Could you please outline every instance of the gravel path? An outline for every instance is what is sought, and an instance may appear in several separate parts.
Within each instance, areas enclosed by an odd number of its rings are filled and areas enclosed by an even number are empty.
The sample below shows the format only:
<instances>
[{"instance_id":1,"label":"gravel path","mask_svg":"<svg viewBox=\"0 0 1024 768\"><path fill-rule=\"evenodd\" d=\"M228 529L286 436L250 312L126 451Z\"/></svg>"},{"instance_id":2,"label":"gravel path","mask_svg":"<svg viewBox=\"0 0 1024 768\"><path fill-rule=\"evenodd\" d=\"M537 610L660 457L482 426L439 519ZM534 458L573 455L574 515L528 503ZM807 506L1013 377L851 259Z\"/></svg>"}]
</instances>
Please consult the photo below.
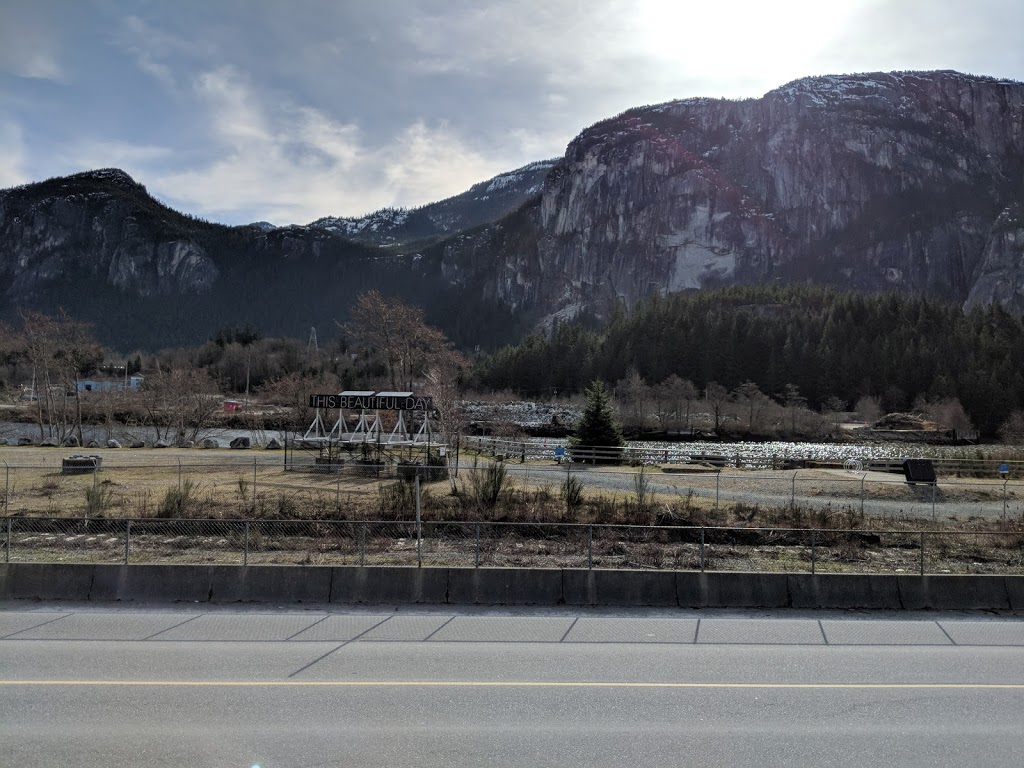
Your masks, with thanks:
<instances>
[{"instance_id":1,"label":"gravel path","mask_svg":"<svg viewBox=\"0 0 1024 768\"><path fill-rule=\"evenodd\" d=\"M689 494L726 503L777 506L795 504L804 508L861 511L875 517L905 517L939 520L978 518L993 519L1021 517L1024 513L1024 485L989 481L965 480L940 480L933 496L932 486L909 486L899 476L880 473L856 474L799 470L767 472L722 472L716 489L716 474L666 474L655 472L648 474L648 487L654 493L684 498ZM584 468L573 465L571 472L584 483L585 488L631 495L635 493L636 472L625 469L606 469ZM507 465L512 476L531 483L559 486L564 483L568 468L549 465L514 465Z\"/></svg>"}]
</instances>

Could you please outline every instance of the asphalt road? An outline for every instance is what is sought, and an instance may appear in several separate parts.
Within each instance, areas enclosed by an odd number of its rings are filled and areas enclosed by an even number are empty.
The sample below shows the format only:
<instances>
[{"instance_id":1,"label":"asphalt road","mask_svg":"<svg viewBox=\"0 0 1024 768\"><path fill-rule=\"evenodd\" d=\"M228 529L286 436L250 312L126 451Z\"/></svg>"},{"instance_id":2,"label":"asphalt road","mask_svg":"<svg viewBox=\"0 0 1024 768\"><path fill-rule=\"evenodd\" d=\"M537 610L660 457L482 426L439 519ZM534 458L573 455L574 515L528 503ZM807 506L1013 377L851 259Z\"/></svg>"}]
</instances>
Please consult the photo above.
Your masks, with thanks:
<instances>
[{"instance_id":1,"label":"asphalt road","mask_svg":"<svg viewBox=\"0 0 1024 768\"><path fill-rule=\"evenodd\" d=\"M122 609L16 605L0 611L0 765L7 766L458 766L521 765L782 766L801 765L1010 766L1024 763L1024 621L1018 618L954 615L667 612L432 610L267 611L183 607Z\"/></svg>"}]
</instances>

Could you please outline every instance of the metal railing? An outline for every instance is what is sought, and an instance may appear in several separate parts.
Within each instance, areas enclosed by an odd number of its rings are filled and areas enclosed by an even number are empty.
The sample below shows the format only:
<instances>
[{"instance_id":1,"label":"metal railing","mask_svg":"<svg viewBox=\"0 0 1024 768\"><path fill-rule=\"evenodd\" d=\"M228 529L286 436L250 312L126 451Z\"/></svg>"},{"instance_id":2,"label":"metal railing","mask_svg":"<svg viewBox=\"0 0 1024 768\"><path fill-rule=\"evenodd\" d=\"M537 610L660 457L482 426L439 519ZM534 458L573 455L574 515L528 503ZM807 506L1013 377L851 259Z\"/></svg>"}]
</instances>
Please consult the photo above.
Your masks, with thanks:
<instances>
[{"instance_id":1,"label":"metal railing","mask_svg":"<svg viewBox=\"0 0 1024 768\"><path fill-rule=\"evenodd\" d=\"M0 517L4 563L202 564L383 565L474 567L579 568L805 573L828 572L934 574L941 573L1024 574L1024 532L994 531L989 532L692 526L641 526L543 523L260 520L187 520L30 518Z\"/></svg>"}]
</instances>

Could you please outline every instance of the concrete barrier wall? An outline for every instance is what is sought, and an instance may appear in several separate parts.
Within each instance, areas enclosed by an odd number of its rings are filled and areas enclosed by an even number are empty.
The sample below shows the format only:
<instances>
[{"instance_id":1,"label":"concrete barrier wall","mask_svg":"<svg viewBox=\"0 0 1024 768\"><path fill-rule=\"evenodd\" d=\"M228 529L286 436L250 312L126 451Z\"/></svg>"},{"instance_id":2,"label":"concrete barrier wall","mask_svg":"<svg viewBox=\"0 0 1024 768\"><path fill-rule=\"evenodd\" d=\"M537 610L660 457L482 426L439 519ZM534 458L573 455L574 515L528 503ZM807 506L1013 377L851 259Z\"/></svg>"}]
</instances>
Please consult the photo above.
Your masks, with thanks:
<instances>
[{"instance_id":1,"label":"concrete barrier wall","mask_svg":"<svg viewBox=\"0 0 1024 768\"><path fill-rule=\"evenodd\" d=\"M916 610L1024 610L1024 576L887 575L663 572L617 570L287 566L252 566L29 564L0 564L0 600L34 600L152 602L216 602L382 604L633 606L696 608L792 608Z\"/></svg>"}]
</instances>

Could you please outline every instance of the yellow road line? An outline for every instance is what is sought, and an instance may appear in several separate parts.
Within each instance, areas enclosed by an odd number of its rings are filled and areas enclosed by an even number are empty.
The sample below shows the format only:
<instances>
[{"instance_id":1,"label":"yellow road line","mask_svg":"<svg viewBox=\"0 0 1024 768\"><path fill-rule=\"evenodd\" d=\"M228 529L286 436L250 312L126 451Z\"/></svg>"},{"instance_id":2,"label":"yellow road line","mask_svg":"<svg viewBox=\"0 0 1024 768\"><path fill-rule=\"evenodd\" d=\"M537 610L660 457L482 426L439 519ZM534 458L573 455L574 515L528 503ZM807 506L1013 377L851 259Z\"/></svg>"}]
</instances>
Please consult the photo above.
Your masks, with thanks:
<instances>
[{"instance_id":1,"label":"yellow road line","mask_svg":"<svg viewBox=\"0 0 1024 768\"><path fill-rule=\"evenodd\" d=\"M0 680L0 686L72 686L147 687L325 687L348 688L406 688L410 687L429 688L584 688L639 689L719 689L872 690L1024 690L1024 684L938 683L726 683L704 682L556 682L534 681L299 681L293 680L265 681L83 680Z\"/></svg>"}]
</instances>

